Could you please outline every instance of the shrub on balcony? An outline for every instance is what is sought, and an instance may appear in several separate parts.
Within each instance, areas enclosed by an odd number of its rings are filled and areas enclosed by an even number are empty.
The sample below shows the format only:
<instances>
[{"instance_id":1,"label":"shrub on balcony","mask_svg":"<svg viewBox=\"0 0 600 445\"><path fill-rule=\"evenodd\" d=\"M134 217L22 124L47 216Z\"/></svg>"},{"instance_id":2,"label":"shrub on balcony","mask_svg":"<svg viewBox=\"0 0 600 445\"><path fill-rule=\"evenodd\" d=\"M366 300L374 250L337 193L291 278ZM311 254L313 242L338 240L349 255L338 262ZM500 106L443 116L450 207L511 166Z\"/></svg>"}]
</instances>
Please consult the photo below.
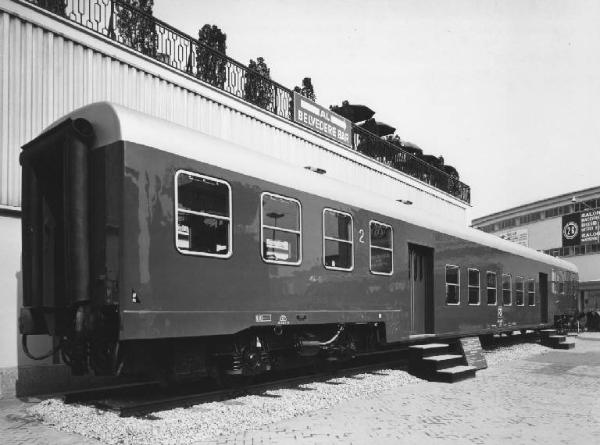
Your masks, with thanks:
<instances>
[{"instance_id":1,"label":"shrub on balcony","mask_svg":"<svg viewBox=\"0 0 600 445\"><path fill-rule=\"evenodd\" d=\"M313 101L316 101L316 96L314 90L314 88L311 81L311 78L305 77L302 81L302 87L295 86L294 91L309 99Z\"/></svg>"},{"instance_id":2,"label":"shrub on balcony","mask_svg":"<svg viewBox=\"0 0 600 445\"><path fill-rule=\"evenodd\" d=\"M245 75L244 92L244 99L262 108L273 111L273 106L274 88L271 83L266 79L270 79L270 70L262 57L258 57L256 61L250 60L248 67L248 70Z\"/></svg>"},{"instance_id":3,"label":"shrub on balcony","mask_svg":"<svg viewBox=\"0 0 600 445\"><path fill-rule=\"evenodd\" d=\"M61 16L66 16L66 10L67 4L66 0L38 0L37 3L39 6L51 12Z\"/></svg>"},{"instance_id":4,"label":"shrub on balcony","mask_svg":"<svg viewBox=\"0 0 600 445\"><path fill-rule=\"evenodd\" d=\"M154 20L152 16L154 0L124 0L123 2L134 8L129 8L125 6L118 6L116 21L116 29L118 33L117 39L125 45L151 57L156 57L157 53L158 39Z\"/></svg>"},{"instance_id":5,"label":"shrub on balcony","mask_svg":"<svg viewBox=\"0 0 600 445\"><path fill-rule=\"evenodd\" d=\"M196 56L197 73L196 77L212 85L222 89L227 78L226 67L226 59L220 55L225 55L226 51L226 40L227 36L217 26L205 24L199 31L198 40L202 45L198 45Z\"/></svg>"}]
</instances>

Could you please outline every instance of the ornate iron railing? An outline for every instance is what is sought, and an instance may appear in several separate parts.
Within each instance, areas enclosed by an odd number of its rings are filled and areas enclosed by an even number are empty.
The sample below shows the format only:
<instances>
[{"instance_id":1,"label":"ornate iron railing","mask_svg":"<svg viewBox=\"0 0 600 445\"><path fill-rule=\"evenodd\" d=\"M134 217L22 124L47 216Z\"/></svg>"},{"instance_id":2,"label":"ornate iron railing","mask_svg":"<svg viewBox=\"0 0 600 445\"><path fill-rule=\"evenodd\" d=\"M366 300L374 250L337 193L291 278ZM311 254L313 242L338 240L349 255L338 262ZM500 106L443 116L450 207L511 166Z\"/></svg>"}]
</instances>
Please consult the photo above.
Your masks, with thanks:
<instances>
[{"instance_id":1,"label":"ornate iron railing","mask_svg":"<svg viewBox=\"0 0 600 445\"><path fill-rule=\"evenodd\" d=\"M76 23L167 65L262 108L278 116L293 121L293 92L287 88L217 51L202 44L196 39L120 0L25 0ZM470 188L454 177L396 146L353 124L354 149L363 154L395 169L425 182L466 202L470 202Z\"/></svg>"}]
</instances>

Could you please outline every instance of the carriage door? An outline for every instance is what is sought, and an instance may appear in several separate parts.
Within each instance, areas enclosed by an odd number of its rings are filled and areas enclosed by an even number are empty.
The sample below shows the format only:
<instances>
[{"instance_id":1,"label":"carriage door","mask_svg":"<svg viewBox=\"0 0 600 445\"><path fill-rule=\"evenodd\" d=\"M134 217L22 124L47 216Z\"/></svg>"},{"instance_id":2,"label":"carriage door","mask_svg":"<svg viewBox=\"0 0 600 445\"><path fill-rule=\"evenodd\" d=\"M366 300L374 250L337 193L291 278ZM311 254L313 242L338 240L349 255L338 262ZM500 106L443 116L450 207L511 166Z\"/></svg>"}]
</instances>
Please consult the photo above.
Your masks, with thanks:
<instances>
[{"instance_id":1,"label":"carriage door","mask_svg":"<svg viewBox=\"0 0 600 445\"><path fill-rule=\"evenodd\" d=\"M541 319L541 323L548 323L548 275L544 273L539 273L539 281L540 303Z\"/></svg>"},{"instance_id":2,"label":"carriage door","mask_svg":"<svg viewBox=\"0 0 600 445\"><path fill-rule=\"evenodd\" d=\"M411 325L410 334L415 335L429 333L433 333L433 249L413 244L409 244L409 271L411 315Z\"/></svg>"}]
</instances>

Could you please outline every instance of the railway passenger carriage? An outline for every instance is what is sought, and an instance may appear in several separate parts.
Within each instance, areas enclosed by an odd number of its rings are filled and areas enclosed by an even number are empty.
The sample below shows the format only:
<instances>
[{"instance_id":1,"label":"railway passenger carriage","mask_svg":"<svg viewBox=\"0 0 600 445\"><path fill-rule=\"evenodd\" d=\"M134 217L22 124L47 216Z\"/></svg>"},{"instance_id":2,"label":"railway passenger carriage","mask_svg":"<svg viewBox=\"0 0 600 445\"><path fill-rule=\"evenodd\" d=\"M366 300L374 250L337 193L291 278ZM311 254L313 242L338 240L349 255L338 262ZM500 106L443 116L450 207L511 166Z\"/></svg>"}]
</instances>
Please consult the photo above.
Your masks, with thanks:
<instances>
[{"instance_id":1,"label":"railway passenger carriage","mask_svg":"<svg viewBox=\"0 0 600 445\"><path fill-rule=\"evenodd\" d=\"M570 305L577 274L573 265L472 229L448 227L391 197L364 192L359 183L353 186L330 179L318 166L297 167L165 121L107 103L98 103L73 112L24 147L21 159L23 170L23 242L24 306L21 312L21 333L56 335L64 358L76 374L91 368L98 374L133 373L158 368L177 376L204 374L218 370L233 374L251 374L294 363L307 356L341 359L391 343L441 336L459 336L545 327Z\"/></svg>"}]
</instances>

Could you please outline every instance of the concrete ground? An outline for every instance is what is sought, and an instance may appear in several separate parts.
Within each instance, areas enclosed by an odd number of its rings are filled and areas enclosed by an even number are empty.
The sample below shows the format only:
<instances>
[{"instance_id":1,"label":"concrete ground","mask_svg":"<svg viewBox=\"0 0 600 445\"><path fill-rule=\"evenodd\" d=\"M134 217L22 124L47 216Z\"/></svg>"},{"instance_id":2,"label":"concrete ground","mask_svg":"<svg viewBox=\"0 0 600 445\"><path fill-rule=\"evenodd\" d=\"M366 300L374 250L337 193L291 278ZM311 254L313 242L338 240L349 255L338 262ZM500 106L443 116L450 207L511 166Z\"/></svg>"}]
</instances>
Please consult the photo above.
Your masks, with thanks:
<instances>
[{"instance_id":1,"label":"concrete ground","mask_svg":"<svg viewBox=\"0 0 600 445\"><path fill-rule=\"evenodd\" d=\"M554 350L548 353L508 361L479 372L476 378L453 384L425 383L405 386L396 391L365 399L356 399L337 407L313 412L290 420L271 424L259 430L250 430L233 437L224 437L215 442L199 443L234 444L286 443L311 444L507 444L587 444L600 443L600 333L585 333L576 340L576 348L570 351ZM96 444L100 442L56 430L38 423L24 413L29 401L0 401L0 435L2 444Z\"/></svg>"}]
</instances>

